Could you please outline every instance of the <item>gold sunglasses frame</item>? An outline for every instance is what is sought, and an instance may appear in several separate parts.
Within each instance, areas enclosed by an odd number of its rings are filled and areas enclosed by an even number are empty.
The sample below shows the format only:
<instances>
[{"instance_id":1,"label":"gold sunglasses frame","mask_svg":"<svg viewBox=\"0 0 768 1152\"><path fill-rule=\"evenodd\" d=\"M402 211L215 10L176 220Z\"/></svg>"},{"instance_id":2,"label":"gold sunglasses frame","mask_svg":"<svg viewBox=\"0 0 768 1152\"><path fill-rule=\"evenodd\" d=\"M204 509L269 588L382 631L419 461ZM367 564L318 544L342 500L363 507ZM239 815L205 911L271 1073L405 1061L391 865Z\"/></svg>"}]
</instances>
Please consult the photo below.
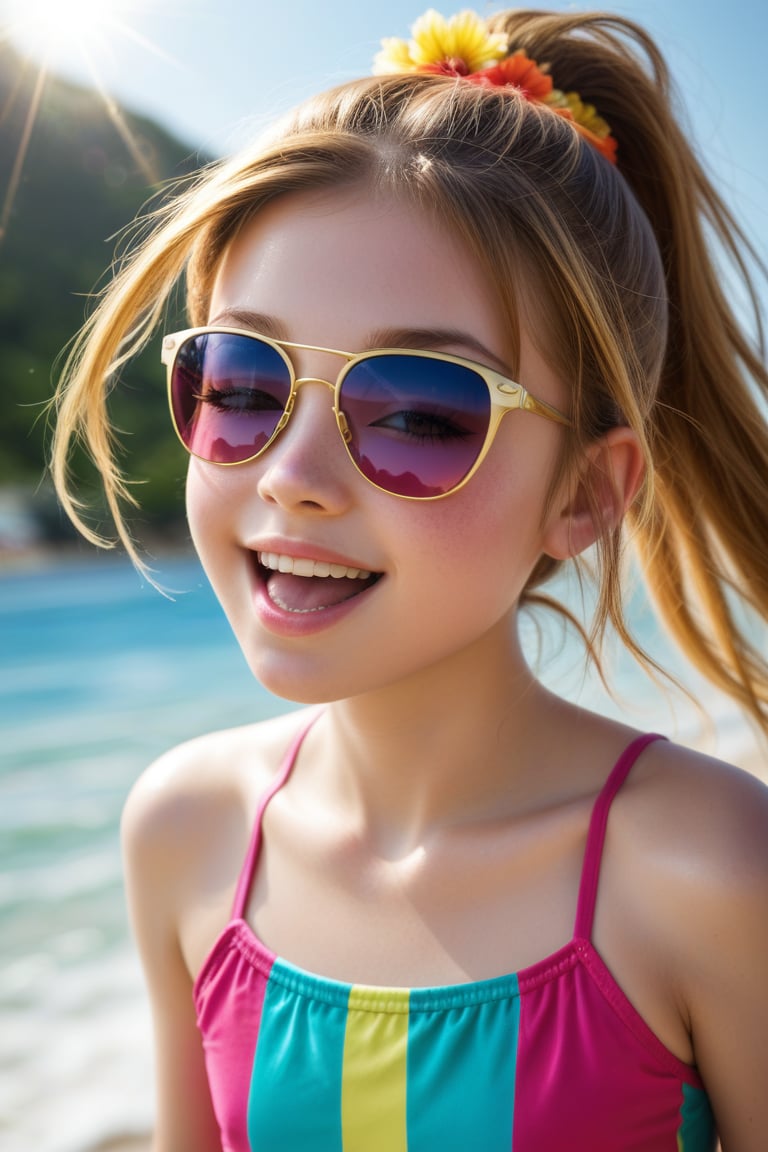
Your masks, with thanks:
<instances>
[{"instance_id":1,"label":"gold sunglasses frame","mask_svg":"<svg viewBox=\"0 0 768 1152\"><path fill-rule=\"evenodd\" d=\"M167 370L167 392L173 427L182 445L190 455L196 455L185 443L177 425L173 409L172 380L178 351L189 338L210 334L235 335L260 341L274 349L285 363L289 374L291 389L283 412L271 437L261 449L246 459L229 462L207 461L221 467L233 467L253 461L264 454L287 424L293 410L299 387L309 383L323 384L334 392L333 411L339 432L350 459L357 472L376 489L401 499L422 501L442 499L461 489L478 470L492 444L502 419L508 412L519 410L530 412L566 427L572 427L572 421L556 408L534 397L521 385L496 371L467 358L429 350L394 348L377 348L358 353L352 353L337 349L274 339L252 330L215 325L191 328L165 335L162 342L161 360ZM491 406L488 429L481 449L472 467L456 485L445 492L430 496L412 496L391 491L382 487L363 473L354 458L349 446L351 436L345 415L339 404L342 384L350 370L358 363L380 355L417 357L459 365L472 371L482 379L488 389ZM319 377L298 377L286 349L320 352L343 358L346 362L334 382Z\"/></svg>"}]
</instances>

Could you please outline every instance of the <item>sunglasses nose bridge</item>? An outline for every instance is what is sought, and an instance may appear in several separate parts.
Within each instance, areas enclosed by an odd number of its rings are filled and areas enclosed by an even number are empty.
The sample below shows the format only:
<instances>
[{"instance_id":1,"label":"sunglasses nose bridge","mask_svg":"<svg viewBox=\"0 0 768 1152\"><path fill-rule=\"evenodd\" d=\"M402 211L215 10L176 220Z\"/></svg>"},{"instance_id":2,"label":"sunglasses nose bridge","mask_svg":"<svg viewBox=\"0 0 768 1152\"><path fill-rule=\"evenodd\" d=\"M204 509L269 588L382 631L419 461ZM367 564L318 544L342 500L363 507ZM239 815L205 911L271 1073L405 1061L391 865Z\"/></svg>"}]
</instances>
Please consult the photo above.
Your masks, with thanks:
<instances>
[{"instance_id":1,"label":"sunglasses nose bridge","mask_svg":"<svg viewBox=\"0 0 768 1152\"><path fill-rule=\"evenodd\" d=\"M333 397L332 410L336 420L337 426L345 442L350 439L350 433L343 413L338 409L336 401L336 384L324 378L307 376L295 378L291 395L275 431L275 436L285 427L293 412L299 389L306 384L320 384L329 389Z\"/></svg>"},{"instance_id":2,"label":"sunglasses nose bridge","mask_svg":"<svg viewBox=\"0 0 768 1152\"><path fill-rule=\"evenodd\" d=\"M335 393L335 383L323 378L315 377L300 377L295 380L295 390L298 390L302 385L314 383L323 385L330 389L331 393Z\"/></svg>"},{"instance_id":3,"label":"sunglasses nose bridge","mask_svg":"<svg viewBox=\"0 0 768 1152\"><path fill-rule=\"evenodd\" d=\"M284 425L291 413L301 387L307 384L319 384L328 388L335 398L335 384L327 379L320 377L305 376L295 378L290 405L288 407L281 421L281 425ZM335 413L336 407L335 402L331 405Z\"/></svg>"}]
</instances>

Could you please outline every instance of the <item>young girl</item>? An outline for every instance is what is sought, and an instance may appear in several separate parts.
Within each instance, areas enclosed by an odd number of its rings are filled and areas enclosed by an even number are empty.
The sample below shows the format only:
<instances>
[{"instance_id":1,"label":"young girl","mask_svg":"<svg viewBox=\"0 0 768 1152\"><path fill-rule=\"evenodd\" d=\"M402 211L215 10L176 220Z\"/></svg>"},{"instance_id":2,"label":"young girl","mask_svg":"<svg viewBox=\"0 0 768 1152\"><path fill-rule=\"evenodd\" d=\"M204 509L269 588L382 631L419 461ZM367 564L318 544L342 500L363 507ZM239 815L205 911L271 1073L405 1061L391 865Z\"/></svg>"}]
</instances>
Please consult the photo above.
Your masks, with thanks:
<instances>
[{"instance_id":1,"label":"young girl","mask_svg":"<svg viewBox=\"0 0 768 1152\"><path fill-rule=\"evenodd\" d=\"M522 605L552 603L541 590L559 565L593 554L599 593L591 650L609 623L638 656L621 611L622 543L634 546L666 626L693 662L768 730L768 665L754 638L768 614L768 429L758 396L768 394L767 370L737 323L704 237L719 239L746 277L743 236L709 183L670 110L667 74L654 44L631 22L602 15L503 12L487 23L467 12L447 23L431 11L415 26L413 42L386 41L375 75L308 101L249 153L215 169L169 207L103 299L80 343L61 394L55 472L67 508L79 517L65 477L69 445L84 436L101 470L120 533L130 549L105 414L106 382L155 331L174 286L185 273L192 326L162 339L175 430L190 453L187 499L192 538L253 672L268 690L313 708L190 742L154 763L131 794L123 821L130 905L151 995L157 1039L157 1151L407 1152L704 1152L720 1137L725 1152L764 1152L768 1138L768 795L754 777L559 700L536 681L521 652L517 624Z\"/></svg>"}]
</instances>

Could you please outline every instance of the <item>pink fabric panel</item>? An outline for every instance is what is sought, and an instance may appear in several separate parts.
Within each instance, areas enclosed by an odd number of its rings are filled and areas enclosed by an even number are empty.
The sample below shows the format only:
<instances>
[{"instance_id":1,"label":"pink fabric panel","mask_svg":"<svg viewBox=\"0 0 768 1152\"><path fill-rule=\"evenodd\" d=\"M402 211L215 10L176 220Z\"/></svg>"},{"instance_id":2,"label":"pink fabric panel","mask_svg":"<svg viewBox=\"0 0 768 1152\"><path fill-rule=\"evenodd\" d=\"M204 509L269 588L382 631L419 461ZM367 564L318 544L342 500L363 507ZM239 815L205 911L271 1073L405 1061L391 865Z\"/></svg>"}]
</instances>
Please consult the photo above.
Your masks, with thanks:
<instances>
[{"instance_id":1,"label":"pink fabric panel","mask_svg":"<svg viewBox=\"0 0 768 1152\"><path fill-rule=\"evenodd\" d=\"M249 846L238 881L233 903L231 920L239 920L244 916L250 890L260 854L264 813L271 799L285 784L292 772L297 756L307 732L321 715L321 711L315 711L298 731L288 748L278 771L270 786L261 797L255 814Z\"/></svg>"},{"instance_id":2,"label":"pink fabric panel","mask_svg":"<svg viewBox=\"0 0 768 1152\"><path fill-rule=\"evenodd\" d=\"M636 738L623 752L614 766L598 796L592 812L582 869L574 933L575 938L591 940L594 915L605 836L610 809L613 801L639 756L649 744L664 737L651 733Z\"/></svg>"},{"instance_id":3,"label":"pink fabric panel","mask_svg":"<svg viewBox=\"0 0 768 1152\"><path fill-rule=\"evenodd\" d=\"M567 1149L576 1152L678 1152L676 1135L680 1121L679 1110L682 1102L681 1075L697 1084L697 1078L665 1049L637 1016L638 1030L602 991L588 967L594 961L611 984L611 978L585 940L561 958L559 980L541 967L520 982L521 1008L512 1152L541 1152L545 1149ZM634 1012L625 1000L630 1017Z\"/></svg>"},{"instance_id":4,"label":"pink fabric panel","mask_svg":"<svg viewBox=\"0 0 768 1152\"><path fill-rule=\"evenodd\" d=\"M247 1130L248 1101L251 1077L270 965L251 947L249 930L243 921L235 921L224 931L194 985L198 1024L202 1035L210 1089L222 1135L223 1152L241 1152L250 1148Z\"/></svg>"}]
</instances>

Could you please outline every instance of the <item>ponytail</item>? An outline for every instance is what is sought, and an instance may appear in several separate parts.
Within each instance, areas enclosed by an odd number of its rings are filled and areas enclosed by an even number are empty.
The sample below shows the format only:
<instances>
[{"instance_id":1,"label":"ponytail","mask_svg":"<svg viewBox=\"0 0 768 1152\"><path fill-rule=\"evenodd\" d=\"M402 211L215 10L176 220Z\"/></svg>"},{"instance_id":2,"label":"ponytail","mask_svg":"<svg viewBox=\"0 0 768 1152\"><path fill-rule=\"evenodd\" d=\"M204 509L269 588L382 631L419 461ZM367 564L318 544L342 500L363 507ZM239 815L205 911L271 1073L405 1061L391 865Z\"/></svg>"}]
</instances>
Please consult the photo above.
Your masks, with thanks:
<instances>
[{"instance_id":1,"label":"ponytail","mask_svg":"<svg viewBox=\"0 0 768 1152\"><path fill-rule=\"evenodd\" d=\"M230 236L269 200L295 190L367 183L416 197L459 233L480 262L509 327L511 347L521 313L520 280L536 283L540 334L553 367L571 388L572 428L560 467L576 466L587 445L617 422L633 428L646 461L647 482L626 519L661 618L689 660L768 731L768 660L752 639L749 610L768 621L768 383L757 299L749 270L761 266L738 224L713 188L673 112L668 71L653 41L634 23L616 16L513 11L493 16L488 25L549 72L557 89L594 108L618 144L615 167L561 115L513 94L435 74L380 76L350 83L307 101L250 151L221 166L157 216L155 231L125 266L77 344L58 395L60 424L54 455L55 481L70 514L87 533L67 479L67 458L73 440L83 437L100 468L121 539L133 549L118 508L128 493L115 467L104 393L124 358L147 340L177 279L185 269L192 322L204 322L215 273ZM607 527L598 543L599 599L589 640L598 639L609 620L631 651L653 665L629 632L622 607L620 532ZM754 345L739 324L722 286L712 241L728 256L750 299L758 326ZM525 589L528 601L549 602L537 589L554 568L544 557ZM592 493L594 515L600 515L598 494Z\"/></svg>"},{"instance_id":2,"label":"ponytail","mask_svg":"<svg viewBox=\"0 0 768 1152\"><path fill-rule=\"evenodd\" d=\"M618 142L618 167L650 222L661 255L668 301L668 335L659 384L647 431L651 451L652 499L642 515L634 517L634 538L651 595L667 629L693 664L749 713L764 731L768 729L768 665L765 648L754 645L748 618L749 609L768 621L768 381L760 309L749 266L766 273L750 242L714 188L674 112L669 72L653 40L632 21L595 14L558 15L521 11L500 15L489 23L540 63L547 63L558 88L576 91L604 117ZM754 343L746 335L723 288L723 275L712 251L712 239L728 259L751 304L756 336Z\"/></svg>"}]
</instances>

